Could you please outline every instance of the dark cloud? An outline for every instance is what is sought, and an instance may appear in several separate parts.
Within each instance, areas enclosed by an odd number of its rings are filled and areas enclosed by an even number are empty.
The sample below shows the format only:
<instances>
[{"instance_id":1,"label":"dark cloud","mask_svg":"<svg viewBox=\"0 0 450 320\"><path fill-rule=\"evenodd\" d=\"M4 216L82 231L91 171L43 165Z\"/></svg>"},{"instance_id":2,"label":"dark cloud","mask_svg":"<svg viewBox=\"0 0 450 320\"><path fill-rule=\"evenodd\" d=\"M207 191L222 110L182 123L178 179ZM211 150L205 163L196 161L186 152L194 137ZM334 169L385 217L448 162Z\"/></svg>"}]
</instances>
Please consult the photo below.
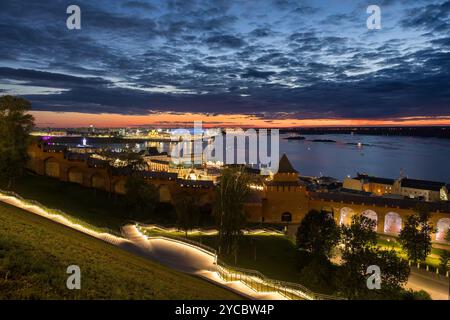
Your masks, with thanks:
<instances>
[{"instance_id":1,"label":"dark cloud","mask_svg":"<svg viewBox=\"0 0 450 320\"><path fill-rule=\"evenodd\" d=\"M267 37L274 33L268 28L257 28L250 32L250 35L257 37Z\"/></svg>"},{"instance_id":2,"label":"dark cloud","mask_svg":"<svg viewBox=\"0 0 450 320\"><path fill-rule=\"evenodd\" d=\"M245 45L246 43L245 41L240 38L230 35L216 35L208 38L207 38L205 42L212 47L234 48L239 48Z\"/></svg>"},{"instance_id":3,"label":"dark cloud","mask_svg":"<svg viewBox=\"0 0 450 320\"><path fill-rule=\"evenodd\" d=\"M267 71L261 71L253 69L248 69L246 72L241 75L241 77L246 78L255 78L266 79L275 74L275 72Z\"/></svg>"},{"instance_id":4,"label":"dark cloud","mask_svg":"<svg viewBox=\"0 0 450 320\"><path fill-rule=\"evenodd\" d=\"M128 1L123 4L124 7L142 10L157 10L157 7L152 4L147 2L135 1Z\"/></svg>"},{"instance_id":5,"label":"dark cloud","mask_svg":"<svg viewBox=\"0 0 450 320\"><path fill-rule=\"evenodd\" d=\"M242 0L148 1L78 1L82 12L82 30L70 31L65 26L66 8L72 1L44 2L3 0L0 12L0 92L20 94L30 99L36 110L73 111L96 113L146 114L153 111L223 113L246 113L269 119L290 117L307 118L381 118L439 116L450 116L450 60L448 32L450 1L431 1L386 0L381 4L389 19L383 17L383 29L375 34L365 28L366 13L364 4L352 5L341 2L282 0L264 0L252 2ZM397 20L389 22L395 15Z\"/></svg>"},{"instance_id":6,"label":"dark cloud","mask_svg":"<svg viewBox=\"0 0 450 320\"><path fill-rule=\"evenodd\" d=\"M401 25L406 28L420 28L429 31L439 32L444 32L448 33L450 29L450 1L446 1L442 3L431 4L421 7L415 7L408 10L407 14L401 21Z\"/></svg>"}]
</instances>

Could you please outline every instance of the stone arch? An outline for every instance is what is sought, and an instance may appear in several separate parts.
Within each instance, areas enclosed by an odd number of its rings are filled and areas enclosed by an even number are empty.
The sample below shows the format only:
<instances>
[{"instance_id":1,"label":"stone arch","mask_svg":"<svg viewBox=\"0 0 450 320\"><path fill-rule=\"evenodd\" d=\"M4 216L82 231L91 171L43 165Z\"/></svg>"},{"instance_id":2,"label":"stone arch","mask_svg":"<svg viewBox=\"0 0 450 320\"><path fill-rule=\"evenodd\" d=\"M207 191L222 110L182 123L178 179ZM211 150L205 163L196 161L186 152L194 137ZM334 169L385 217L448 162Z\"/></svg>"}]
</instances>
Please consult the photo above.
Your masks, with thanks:
<instances>
[{"instance_id":1,"label":"stone arch","mask_svg":"<svg viewBox=\"0 0 450 320\"><path fill-rule=\"evenodd\" d=\"M436 225L436 240L439 241L445 241L445 238L447 234L447 232L450 232L450 218L442 218L440 219L439 219Z\"/></svg>"},{"instance_id":2,"label":"stone arch","mask_svg":"<svg viewBox=\"0 0 450 320\"><path fill-rule=\"evenodd\" d=\"M171 202L172 197L171 196L170 190L168 186L163 184L164 185L160 185L158 189L159 193L159 201L162 202Z\"/></svg>"},{"instance_id":3,"label":"stone arch","mask_svg":"<svg viewBox=\"0 0 450 320\"><path fill-rule=\"evenodd\" d=\"M106 181L105 177L98 173L94 173L91 177L91 185L92 187L97 189L101 189L105 190L106 188Z\"/></svg>"},{"instance_id":4,"label":"stone arch","mask_svg":"<svg viewBox=\"0 0 450 320\"><path fill-rule=\"evenodd\" d=\"M292 214L289 212L285 212L281 214L281 220L282 222L286 222L287 223L292 222Z\"/></svg>"},{"instance_id":5,"label":"stone arch","mask_svg":"<svg viewBox=\"0 0 450 320\"><path fill-rule=\"evenodd\" d=\"M394 212L389 212L385 215L384 232L385 233L393 234L397 234L401 231L402 227L402 219L400 215L398 213Z\"/></svg>"},{"instance_id":6,"label":"stone arch","mask_svg":"<svg viewBox=\"0 0 450 320\"><path fill-rule=\"evenodd\" d=\"M362 212L361 215L366 217L370 219L375 222L374 228L372 229L376 232L377 231L378 217L376 212L372 210L369 209Z\"/></svg>"},{"instance_id":7,"label":"stone arch","mask_svg":"<svg viewBox=\"0 0 450 320\"><path fill-rule=\"evenodd\" d=\"M125 188L126 180L124 179L120 179L115 182L113 186L113 192L120 194L125 194L126 192L126 186Z\"/></svg>"},{"instance_id":8,"label":"stone arch","mask_svg":"<svg viewBox=\"0 0 450 320\"><path fill-rule=\"evenodd\" d=\"M56 178L60 178L60 172L61 170L59 162L56 158L52 157L50 157L44 160L44 171L46 176L48 176Z\"/></svg>"},{"instance_id":9,"label":"stone arch","mask_svg":"<svg viewBox=\"0 0 450 320\"><path fill-rule=\"evenodd\" d=\"M349 225L353 216L356 215L356 212L352 209L348 207L344 207L340 209L340 214L339 225Z\"/></svg>"},{"instance_id":10,"label":"stone arch","mask_svg":"<svg viewBox=\"0 0 450 320\"><path fill-rule=\"evenodd\" d=\"M83 171L78 167L75 166L70 168L67 171L67 178L69 182L80 184L83 184Z\"/></svg>"}]
</instances>

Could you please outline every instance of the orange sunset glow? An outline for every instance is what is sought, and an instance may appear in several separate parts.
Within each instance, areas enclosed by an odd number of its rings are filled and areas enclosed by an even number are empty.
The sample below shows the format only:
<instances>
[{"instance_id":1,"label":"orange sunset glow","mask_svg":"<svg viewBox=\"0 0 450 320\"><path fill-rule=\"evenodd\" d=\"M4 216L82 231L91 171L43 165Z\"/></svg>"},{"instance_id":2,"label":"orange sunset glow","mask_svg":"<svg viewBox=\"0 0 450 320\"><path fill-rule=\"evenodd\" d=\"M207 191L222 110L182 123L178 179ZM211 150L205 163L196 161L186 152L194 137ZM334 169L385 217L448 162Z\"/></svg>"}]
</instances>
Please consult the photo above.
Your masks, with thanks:
<instances>
[{"instance_id":1,"label":"orange sunset glow","mask_svg":"<svg viewBox=\"0 0 450 320\"><path fill-rule=\"evenodd\" d=\"M450 116L432 117L405 117L393 119L298 119L291 118L281 119L265 119L254 116L241 114L227 114L211 115L199 113L154 113L146 115L97 114L70 112L33 111L32 113L36 120L37 127L85 127L91 125L98 127L126 127L149 126L167 127L182 126L188 126L192 125L194 121L202 121L205 127L274 127L278 128L295 127L348 126L425 126L450 125Z\"/></svg>"}]
</instances>

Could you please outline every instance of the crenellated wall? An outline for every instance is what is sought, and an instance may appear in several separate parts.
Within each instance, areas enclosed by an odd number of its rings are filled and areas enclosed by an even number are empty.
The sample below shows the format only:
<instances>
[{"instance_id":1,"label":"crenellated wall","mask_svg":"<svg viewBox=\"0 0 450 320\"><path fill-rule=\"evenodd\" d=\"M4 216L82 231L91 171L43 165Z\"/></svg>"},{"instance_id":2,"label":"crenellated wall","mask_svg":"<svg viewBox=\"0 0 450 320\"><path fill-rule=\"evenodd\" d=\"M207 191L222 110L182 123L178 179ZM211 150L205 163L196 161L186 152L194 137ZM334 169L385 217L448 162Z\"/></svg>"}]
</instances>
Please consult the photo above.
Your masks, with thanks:
<instances>
[{"instance_id":1,"label":"crenellated wall","mask_svg":"<svg viewBox=\"0 0 450 320\"><path fill-rule=\"evenodd\" d=\"M64 152L60 151L52 151L44 150L42 144L31 144L28 151L30 159L27 165L28 169L40 175L52 177L60 180L79 184L83 186L103 190L120 194L124 194L127 175L116 175L106 168L88 164L86 160L79 160L67 159ZM172 202L174 196L178 193L188 191L196 194L201 204L213 202L214 191L210 189L206 188L182 186L177 183L176 179L170 179L154 177L146 181L155 185L159 191L159 197L161 202Z\"/></svg>"},{"instance_id":2,"label":"crenellated wall","mask_svg":"<svg viewBox=\"0 0 450 320\"><path fill-rule=\"evenodd\" d=\"M297 226L310 210L323 210L331 213L338 224L347 224L351 221L351 217L356 214L363 214L377 221L376 231L381 234L398 235L407 216L415 212L415 208L410 201L397 200L374 197L347 196L334 193L313 192L307 191L305 186L298 183L298 174L284 173L275 176L272 182L266 184L262 190L253 193L254 197L244 206L248 221L255 222L283 224ZM61 180L79 184L84 186L121 194L125 194L125 187L126 175L113 175L109 169L90 165L84 160L67 159L64 152L43 150L42 146L38 144L32 144L29 149L30 160L28 165L29 169L40 175L50 176ZM212 203L214 199L214 189L189 186L178 183L176 179L151 178L147 181L153 184L158 188L161 202L172 202L178 193L189 191L196 196L200 204ZM442 241L446 232L450 226L450 206L438 204L427 204L431 213L431 222L439 231L433 235L433 240Z\"/></svg>"}]
</instances>

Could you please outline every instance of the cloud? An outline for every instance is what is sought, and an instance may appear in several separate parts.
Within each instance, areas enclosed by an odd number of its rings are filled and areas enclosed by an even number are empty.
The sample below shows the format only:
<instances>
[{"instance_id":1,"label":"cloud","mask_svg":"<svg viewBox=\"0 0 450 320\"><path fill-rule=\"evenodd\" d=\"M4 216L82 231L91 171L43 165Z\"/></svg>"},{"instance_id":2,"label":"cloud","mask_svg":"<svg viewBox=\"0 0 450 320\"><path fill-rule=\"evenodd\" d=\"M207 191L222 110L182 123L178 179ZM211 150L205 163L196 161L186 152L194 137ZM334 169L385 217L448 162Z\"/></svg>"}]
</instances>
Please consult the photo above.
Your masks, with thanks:
<instances>
[{"instance_id":1,"label":"cloud","mask_svg":"<svg viewBox=\"0 0 450 320\"><path fill-rule=\"evenodd\" d=\"M137 1L128 1L124 3L123 2L123 7L141 10L157 10L157 7L151 4L152 3Z\"/></svg>"},{"instance_id":2,"label":"cloud","mask_svg":"<svg viewBox=\"0 0 450 320\"><path fill-rule=\"evenodd\" d=\"M450 1L446 1L444 2L435 4L435 3L426 5L422 7L415 7L408 10L407 14L401 21L401 25L405 28L420 28L428 31L441 33L442 32L448 33L450 29Z\"/></svg>"},{"instance_id":3,"label":"cloud","mask_svg":"<svg viewBox=\"0 0 450 320\"><path fill-rule=\"evenodd\" d=\"M248 69L246 72L241 75L241 77L246 78L255 78L266 79L275 74L275 72L267 71L261 71L253 69Z\"/></svg>"},{"instance_id":4,"label":"cloud","mask_svg":"<svg viewBox=\"0 0 450 320\"><path fill-rule=\"evenodd\" d=\"M246 42L240 38L237 37L232 35L217 35L207 38L205 42L210 46L214 48L235 48L233 49L239 48L247 44L246 43Z\"/></svg>"},{"instance_id":5,"label":"cloud","mask_svg":"<svg viewBox=\"0 0 450 320\"><path fill-rule=\"evenodd\" d=\"M13 89L32 101L34 110L69 111L95 113L146 114L154 111L252 114L267 118L377 118L450 116L450 67L449 38L446 32L450 1L415 2L407 0L388 1L386 12L396 19L389 26L389 18L380 32L369 32L365 27L366 7L350 3L331 5L326 1L262 0L257 2L216 0L176 1L136 1L116 2L104 0L78 2L82 12L82 30L72 31L65 28L66 8L70 1L46 2L4 0L0 13L0 32L2 39L0 50L0 87L5 93Z\"/></svg>"}]
</instances>

